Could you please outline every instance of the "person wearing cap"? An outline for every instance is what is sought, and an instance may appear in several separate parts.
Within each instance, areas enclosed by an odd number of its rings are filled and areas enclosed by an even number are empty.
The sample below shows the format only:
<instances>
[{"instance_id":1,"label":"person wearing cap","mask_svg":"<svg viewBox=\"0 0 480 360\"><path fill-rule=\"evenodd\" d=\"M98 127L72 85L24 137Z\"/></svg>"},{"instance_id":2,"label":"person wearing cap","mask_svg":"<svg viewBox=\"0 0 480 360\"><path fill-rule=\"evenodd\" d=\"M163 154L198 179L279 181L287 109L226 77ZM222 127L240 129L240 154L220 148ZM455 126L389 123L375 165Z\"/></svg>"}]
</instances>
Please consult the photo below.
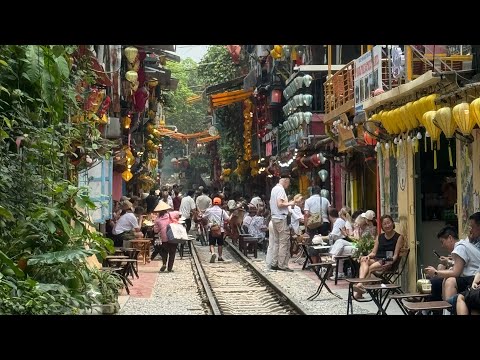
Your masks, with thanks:
<instances>
[{"instance_id":1,"label":"person wearing cap","mask_svg":"<svg viewBox=\"0 0 480 360\"><path fill-rule=\"evenodd\" d=\"M294 201L288 201L288 200L285 190L290 186L290 178L287 172L283 172L279 181L272 189L270 198L271 222L273 231L269 232L270 237L268 250L267 250L267 256L270 261L270 263L267 262L267 267L273 270L293 271L288 267L290 244L290 230L287 221L287 216L289 213L288 206L294 206ZM268 256L269 252L272 256Z\"/></svg>"},{"instance_id":2,"label":"person wearing cap","mask_svg":"<svg viewBox=\"0 0 480 360\"><path fill-rule=\"evenodd\" d=\"M375 218L375 212L372 210L367 210L366 212L361 214L360 217L366 219L367 223L366 227L364 230L364 235L366 231L367 232L371 234L374 238L377 234L377 232Z\"/></svg>"},{"instance_id":3,"label":"person wearing cap","mask_svg":"<svg viewBox=\"0 0 480 360\"><path fill-rule=\"evenodd\" d=\"M130 240L137 238L143 238L143 234L140 228L136 217L133 212L133 205L130 201L126 200L122 204L122 208L125 212L119 219L116 223L113 229L112 233L117 236L123 243L123 248L130 248Z\"/></svg>"},{"instance_id":4,"label":"person wearing cap","mask_svg":"<svg viewBox=\"0 0 480 360\"><path fill-rule=\"evenodd\" d=\"M154 260L157 254L160 254L163 263L160 269L161 272L165 271L167 263L167 259L169 251L169 247L167 244L168 240L166 232L168 224L172 221L167 211L171 210L170 206L166 203L164 201L160 200L157 205L153 211L159 214L157 216L154 223L154 233L156 234L154 244L154 250L151 255L151 260Z\"/></svg>"},{"instance_id":5,"label":"person wearing cap","mask_svg":"<svg viewBox=\"0 0 480 360\"><path fill-rule=\"evenodd\" d=\"M230 220L228 213L220 207L222 203L222 199L219 197L215 197L213 200L213 206L205 210L204 217L208 218L208 223L207 228L209 235L209 242L211 257L210 261L211 263L215 262L216 257L215 250L215 245L219 246L218 247L218 261L224 261L222 255L223 253L224 235L225 230L224 227L225 222ZM216 237L212 236L210 229L213 224L219 225L221 229L221 237Z\"/></svg>"}]
</instances>

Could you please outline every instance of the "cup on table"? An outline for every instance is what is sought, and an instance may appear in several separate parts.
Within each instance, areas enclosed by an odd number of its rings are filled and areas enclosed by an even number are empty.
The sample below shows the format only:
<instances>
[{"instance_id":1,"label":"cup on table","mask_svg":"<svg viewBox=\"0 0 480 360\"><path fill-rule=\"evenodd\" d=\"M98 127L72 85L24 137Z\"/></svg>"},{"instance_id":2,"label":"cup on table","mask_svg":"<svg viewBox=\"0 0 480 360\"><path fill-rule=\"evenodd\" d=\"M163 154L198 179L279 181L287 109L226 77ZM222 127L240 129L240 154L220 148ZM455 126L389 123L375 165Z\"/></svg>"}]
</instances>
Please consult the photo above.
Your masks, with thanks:
<instances>
[{"instance_id":1,"label":"cup on table","mask_svg":"<svg viewBox=\"0 0 480 360\"><path fill-rule=\"evenodd\" d=\"M393 251L386 251L386 258L387 262L388 260L392 260L393 258Z\"/></svg>"}]
</instances>

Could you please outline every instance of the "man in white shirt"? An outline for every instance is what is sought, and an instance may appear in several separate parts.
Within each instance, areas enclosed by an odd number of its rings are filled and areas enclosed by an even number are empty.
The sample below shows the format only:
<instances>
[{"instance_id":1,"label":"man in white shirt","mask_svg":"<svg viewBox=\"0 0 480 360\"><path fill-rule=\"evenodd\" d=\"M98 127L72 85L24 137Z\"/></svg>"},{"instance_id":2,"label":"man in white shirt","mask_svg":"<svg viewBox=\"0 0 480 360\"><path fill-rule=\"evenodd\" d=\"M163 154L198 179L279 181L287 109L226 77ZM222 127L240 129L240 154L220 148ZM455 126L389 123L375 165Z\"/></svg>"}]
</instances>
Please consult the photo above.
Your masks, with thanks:
<instances>
[{"instance_id":1,"label":"man in white shirt","mask_svg":"<svg viewBox=\"0 0 480 360\"><path fill-rule=\"evenodd\" d=\"M214 249L215 245L218 245L218 254L219 256L218 261L224 261L222 256L222 252L224 241L224 225L227 220L228 222L230 218L227 212L220 207L222 203L222 199L216 196L213 200L213 206L206 209L204 215L208 220L209 243L211 255L210 263L215 263L216 255ZM221 235L217 237L213 236L210 230L212 225L216 225L220 226L221 231Z\"/></svg>"},{"instance_id":2,"label":"man in white shirt","mask_svg":"<svg viewBox=\"0 0 480 360\"><path fill-rule=\"evenodd\" d=\"M123 243L123 247L126 248L132 247L130 245L130 240L134 240L136 238L142 238L143 236L139 225L136 217L133 212L133 205L129 200L125 200L122 204L122 210L126 211L118 220L115 225L112 231L113 234L118 236L118 237Z\"/></svg>"},{"instance_id":3,"label":"man in white shirt","mask_svg":"<svg viewBox=\"0 0 480 360\"><path fill-rule=\"evenodd\" d=\"M208 188L205 188L202 190L203 194L197 197L195 203L196 201L196 206L198 210L202 213L208 208L212 206L212 200L208 195Z\"/></svg>"},{"instance_id":4,"label":"man in white shirt","mask_svg":"<svg viewBox=\"0 0 480 360\"><path fill-rule=\"evenodd\" d=\"M319 186L314 186L312 189L312 195L305 201L304 212L304 222L306 226L308 223L308 218L313 214L321 214L323 222L321 226L315 229L308 229L308 233L312 239L316 234L324 235L323 236L327 235L330 229L330 224L328 216L328 210L330 206L329 200L319 195L321 190Z\"/></svg>"},{"instance_id":5,"label":"man in white shirt","mask_svg":"<svg viewBox=\"0 0 480 360\"><path fill-rule=\"evenodd\" d=\"M180 211L182 215L185 219L185 222L187 233L190 231L191 225L191 217L192 209L193 211L196 207L196 206L195 202L192 197L194 193L194 190L189 190L184 198L182 198L179 211ZM173 205L172 203L172 207L173 209Z\"/></svg>"},{"instance_id":6,"label":"man in white shirt","mask_svg":"<svg viewBox=\"0 0 480 360\"><path fill-rule=\"evenodd\" d=\"M267 251L267 258L271 259L267 266L274 270L280 270L292 272L293 270L288 267L290 240L289 228L287 224L287 216L289 213L288 206L292 206L295 204L293 200L289 202L285 190L290 186L290 179L287 174L283 174L277 185L272 188L270 199L271 221L273 231L269 233L269 246ZM268 255L271 251L271 257Z\"/></svg>"},{"instance_id":7,"label":"man in white shirt","mask_svg":"<svg viewBox=\"0 0 480 360\"><path fill-rule=\"evenodd\" d=\"M429 266L424 269L425 274L431 277L432 289L432 300L446 300L467 289L471 284L475 274L480 265L480 251L468 240L459 240L455 229L451 226L446 226L440 230L437 236L444 248L451 252L454 263L453 268L441 270L437 270L434 266ZM443 286L443 297L442 294L442 284Z\"/></svg>"}]
</instances>

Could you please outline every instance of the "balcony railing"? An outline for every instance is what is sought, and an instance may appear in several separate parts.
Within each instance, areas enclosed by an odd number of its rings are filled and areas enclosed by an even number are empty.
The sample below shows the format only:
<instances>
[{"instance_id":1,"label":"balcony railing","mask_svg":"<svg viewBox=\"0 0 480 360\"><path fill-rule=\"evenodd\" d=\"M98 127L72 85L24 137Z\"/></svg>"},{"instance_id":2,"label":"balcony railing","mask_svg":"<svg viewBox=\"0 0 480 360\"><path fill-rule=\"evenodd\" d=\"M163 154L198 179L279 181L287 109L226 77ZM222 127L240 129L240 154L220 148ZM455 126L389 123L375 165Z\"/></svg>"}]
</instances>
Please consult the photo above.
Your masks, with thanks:
<instances>
[{"instance_id":1,"label":"balcony railing","mask_svg":"<svg viewBox=\"0 0 480 360\"><path fill-rule=\"evenodd\" d=\"M325 113L326 115L337 109L346 105L353 107L354 97L354 61L351 61L333 75L324 83L325 99Z\"/></svg>"}]
</instances>

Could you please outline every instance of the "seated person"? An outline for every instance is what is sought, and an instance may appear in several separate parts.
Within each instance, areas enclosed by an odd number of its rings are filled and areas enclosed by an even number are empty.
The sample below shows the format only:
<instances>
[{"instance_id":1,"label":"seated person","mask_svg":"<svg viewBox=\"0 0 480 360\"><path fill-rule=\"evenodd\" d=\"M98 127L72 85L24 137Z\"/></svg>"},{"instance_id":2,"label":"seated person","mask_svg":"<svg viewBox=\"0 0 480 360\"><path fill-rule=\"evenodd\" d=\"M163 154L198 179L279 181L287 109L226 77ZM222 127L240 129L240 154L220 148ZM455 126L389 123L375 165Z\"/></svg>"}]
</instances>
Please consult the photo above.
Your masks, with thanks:
<instances>
[{"instance_id":1,"label":"seated person","mask_svg":"<svg viewBox=\"0 0 480 360\"><path fill-rule=\"evenodd\" d=\"M381 224L383 232L375 240L374 246L369 255L360 257L360 261L359 278L368 278L375 271L388 270L399 258L400 251L403 245L404 237L395 231L395 225L393 219L390 215L383 215L381 218ZM354 286L354 297L357 299L362 298L362 295L365 291L362 284L360 283ZM391 258L387 258L387 251L388 251L394 254Z\"/></svg>"},{"instance_id":2,"label":"seated person","mask_svg":"<svg viewBox=\"0 0 480 360\"><path fill-rule=\"evenodd\" d=\"M263 216L263 210L259 207L256 214L252 219L249 226L248 227L248 233L254 236L259 238L258 242L262 244L265 238L265 233L267 229L267 227L265 224L265 219Z\"/></svg>"},{"instance_id":3,"label":"seated person","mask_svg":"<svg viewBox=\"0 0 480 360\"><path fill-rule=\"evenodd\" d=\"M252 221L252 219L257 213L257 207L250 204L248 206L248 212L243 218L242 226L246 227L248 229Z\"/></svg>"},{"instance_id":4,"label":"seated person","mask_svg":"<svg viewBox=\"0 0 480 360\"><path fill-rule=\"evenodd\" d=\"M124 248L130 248L130 240L133 240L137 238L143 238L143 233L142 233L136 217L133 212L133 204L127 200L122 203L122 210L125 210L125 212L119 219L116 223L114 228L112 232L122 241Z\"/></svg>"},{"instance_id":5,"label":"seated person","mask_svg":"<svg viewBox=\"0 0 480 360\"><path fill-rule=\"evenodd\" d=\"M429 266L424 269L425 274L430 277L432 285L431 300L446 300L463 291L472 283L475 273L480 266L480 251L472 244L467 240L459 240L455 227L447 226L440 230L437 236L441 240L442 247L451 252L454 264L452 269L437 270L433 266Z\"/></svg>"},{"instance_id":6,"label":"seated person","mask_svg":"<svg viewBox=\"0 0 480 360\"><path fill-rule=\"evenodd\" d=\"M342 254L344 247L349 246L350 248L350 254L352 251L351 243L345 240L344 241L344 236L340 230L345 227L345 221L339 217L338 210L334 208L330 208L328 211L329 222L333 224L332 231L327 235L321 236L322 241L327 242L331 245L333 245L329 253L332 255L338 255ZM320 262L319 255L321 249L318 250L311 247L308 250L314 264L315 263ZM339 272L339 275L344 277L343 272ZM343 260L340 265L343 270ZM347 253L349 249L345 249L345 253Z\"/></svg>"},{"instance_id":7,"label":"seated person","mask_svg":"<svg viewBox=\"0 0 480 360\"><path fill-rule=\"evenodd\" d=\"M458 296L456 304L456 311L457 315L480 315L480 267L476 273L471 285L471 288L463 292Z\"/></svg>"}]
</instances>

